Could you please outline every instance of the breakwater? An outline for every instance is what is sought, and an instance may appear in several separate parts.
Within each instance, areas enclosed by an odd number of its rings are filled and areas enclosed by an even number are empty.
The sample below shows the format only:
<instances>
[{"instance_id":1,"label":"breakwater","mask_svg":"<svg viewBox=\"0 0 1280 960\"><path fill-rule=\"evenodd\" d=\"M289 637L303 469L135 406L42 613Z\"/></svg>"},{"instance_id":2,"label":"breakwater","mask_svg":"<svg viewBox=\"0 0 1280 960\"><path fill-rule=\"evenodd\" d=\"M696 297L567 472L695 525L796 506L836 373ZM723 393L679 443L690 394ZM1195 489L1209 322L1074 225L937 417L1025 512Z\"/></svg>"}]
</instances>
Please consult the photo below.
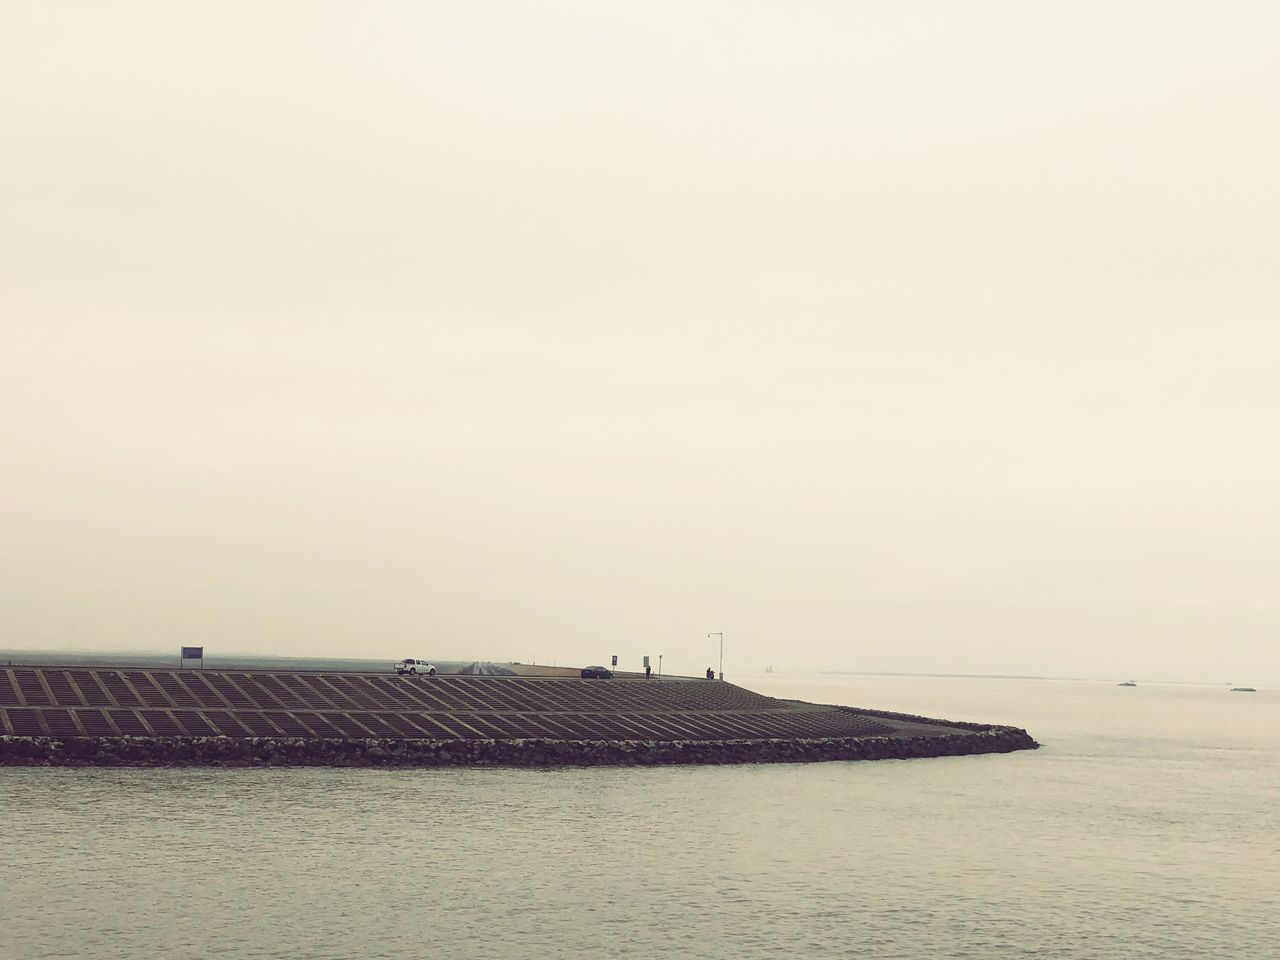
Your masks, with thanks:
<instances>
[{"instance_id":1,"label":"breakwater","mask_svg":"<svg viewBox=\"0 0 1280 960\"><path fill-rule=\"evenodd\" d=\"M472 765L530 766L774 762L887 759L1005 752L1037 746L1025 730L770 698L728 683L688 678L589 680L573 678L398 676L387 674L47 667L0 667L0 765L208 766L297 765L434 767Z\"/></svg>"}]
</instances>

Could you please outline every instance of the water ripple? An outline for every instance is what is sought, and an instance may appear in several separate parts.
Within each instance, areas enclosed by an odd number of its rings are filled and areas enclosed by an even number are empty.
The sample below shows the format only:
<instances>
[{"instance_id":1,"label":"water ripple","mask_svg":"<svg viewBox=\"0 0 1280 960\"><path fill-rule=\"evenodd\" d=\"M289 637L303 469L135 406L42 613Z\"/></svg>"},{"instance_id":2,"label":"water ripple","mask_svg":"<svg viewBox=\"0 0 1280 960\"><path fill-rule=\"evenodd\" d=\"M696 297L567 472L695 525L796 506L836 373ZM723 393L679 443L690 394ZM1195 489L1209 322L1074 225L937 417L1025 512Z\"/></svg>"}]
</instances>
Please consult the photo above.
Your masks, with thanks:
<instances>
[{"instance_id":1,"label":"water ripple","mask_svg":"<svg viewBox=\"0 0 1280 960\"><path fill-rule=\"evenodd\" d=\"M1206 723L1203 703L1189 731L1179 702L1169 701L1162 723L1116 738L1130 718L1103 712L1075 688L1028 690L1023 720L1047 743L1038 753L897 763L613 770L0 770L0 872L5 884L0 933L1 960L57 958L419 958L776 957L935 958L1045 957L1089 960L1273 955L1280 936L1272 905L1280 880L1275 772L1280 723ZM843 702L869 702L866 689L849 689Z\"/></svg>"}]
</instances>

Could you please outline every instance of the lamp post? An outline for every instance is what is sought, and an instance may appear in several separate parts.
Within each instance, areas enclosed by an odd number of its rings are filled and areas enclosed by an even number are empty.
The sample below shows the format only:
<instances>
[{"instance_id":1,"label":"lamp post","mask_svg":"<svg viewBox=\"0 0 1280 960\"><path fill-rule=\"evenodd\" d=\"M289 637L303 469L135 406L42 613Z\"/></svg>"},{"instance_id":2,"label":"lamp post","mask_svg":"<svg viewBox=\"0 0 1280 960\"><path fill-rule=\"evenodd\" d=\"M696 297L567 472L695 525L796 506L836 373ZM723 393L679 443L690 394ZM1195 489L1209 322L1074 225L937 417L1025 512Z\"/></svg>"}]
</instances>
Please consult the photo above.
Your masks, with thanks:
<instances>
[{"instance_id":1,"label":"lamp post","mask_svg":"<svg viewBox=\"0 0 1280 960\"><path fill-rule=\"evenodd\" d=\"M709 632L706 636L718 636L720 642L719 671L719 678L722 682L724 678L723 669L723 632Z\"/></svg>"}]
</instances>

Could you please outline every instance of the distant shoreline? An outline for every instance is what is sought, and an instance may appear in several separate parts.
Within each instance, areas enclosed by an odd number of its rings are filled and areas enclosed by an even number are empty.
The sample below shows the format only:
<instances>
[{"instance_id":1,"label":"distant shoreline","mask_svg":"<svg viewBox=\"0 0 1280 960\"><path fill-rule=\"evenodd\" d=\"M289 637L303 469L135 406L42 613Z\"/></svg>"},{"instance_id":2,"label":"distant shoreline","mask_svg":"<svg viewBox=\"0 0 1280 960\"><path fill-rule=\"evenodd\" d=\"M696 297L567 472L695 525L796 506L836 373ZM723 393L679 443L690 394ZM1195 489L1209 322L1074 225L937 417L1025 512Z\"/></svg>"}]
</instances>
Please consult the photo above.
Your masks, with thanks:
<instances>
[{"instance_id":1,"label":"distant shoreline","mask_svg":"<svg viewBox=\"0 0 1280 960\"><path fill-rule=\"evenodd\" d=\"M824 676L851 676L908 677L946 679L982 679L1101 683L1115 683L1116 677L1084 677L1021 675L979 674L885 671L820 670L811 675ZM1147 679L1139 678L1136 682L1140 684L1189 686L1200 686L1214 688L1232 686L1229 681L1177 680Z\"/></svg>"}]
</instances>

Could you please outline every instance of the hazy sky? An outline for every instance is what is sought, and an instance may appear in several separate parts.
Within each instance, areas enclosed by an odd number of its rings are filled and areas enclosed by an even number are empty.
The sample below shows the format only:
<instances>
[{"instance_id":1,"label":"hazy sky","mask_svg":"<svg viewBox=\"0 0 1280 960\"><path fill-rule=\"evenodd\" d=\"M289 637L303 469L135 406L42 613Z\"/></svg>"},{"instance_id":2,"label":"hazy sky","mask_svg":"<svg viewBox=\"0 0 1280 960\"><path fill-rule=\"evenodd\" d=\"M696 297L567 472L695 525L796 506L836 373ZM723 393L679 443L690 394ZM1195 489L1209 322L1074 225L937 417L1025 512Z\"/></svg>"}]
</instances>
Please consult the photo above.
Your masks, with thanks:
<instances>
[{"instance_id":1,"label":"hazy sky","mask_svg":"<svg viewBox=\"0 0 1280 960\"><path fill-rule=\"evenodd\" d=\"M974 2L89 3L4 1L0 15L0 647L163 648L202 642L212 651L593 662L663 653L667 668L694 672L715 661L714 630L726 632L726 672L815 667L1280 682L1280 376L1279 7L1269 2Z\"/></svg>"}]
</instances>

